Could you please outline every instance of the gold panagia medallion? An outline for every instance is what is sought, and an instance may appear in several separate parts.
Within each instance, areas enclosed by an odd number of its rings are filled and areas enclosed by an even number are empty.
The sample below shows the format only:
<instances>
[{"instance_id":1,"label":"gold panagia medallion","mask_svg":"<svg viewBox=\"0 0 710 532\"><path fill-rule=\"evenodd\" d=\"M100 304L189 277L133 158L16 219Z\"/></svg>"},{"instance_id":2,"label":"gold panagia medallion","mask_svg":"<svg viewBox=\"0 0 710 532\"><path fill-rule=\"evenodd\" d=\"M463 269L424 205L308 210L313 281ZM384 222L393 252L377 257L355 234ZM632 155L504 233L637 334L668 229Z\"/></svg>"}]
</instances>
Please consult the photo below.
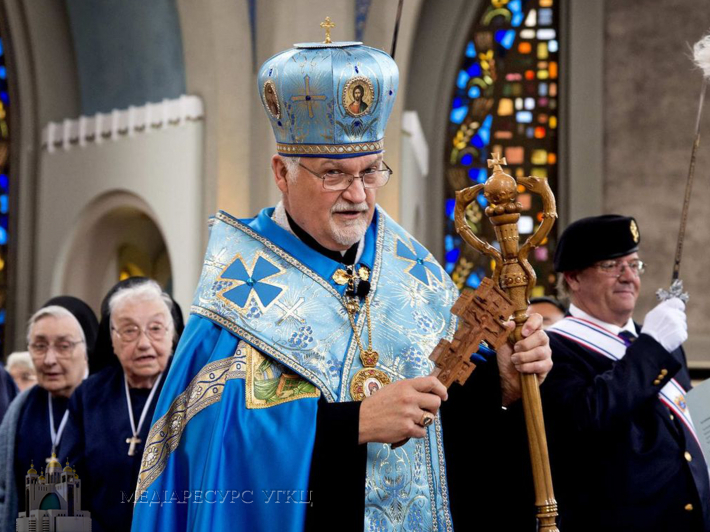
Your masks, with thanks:
<instances>
[{"instance_id":1,"label":"gold panagia medallion","mask_svg":"<svg viewBox=\"0 0 710 532\"><path fill-rule=\"evenodd\" d=\"M351 382L350 391L352 398L356 401L361 401L370 396L392 381L387 374L380 370L373 368L365 368L356 373Z\"/></svg>"}]
</instances>

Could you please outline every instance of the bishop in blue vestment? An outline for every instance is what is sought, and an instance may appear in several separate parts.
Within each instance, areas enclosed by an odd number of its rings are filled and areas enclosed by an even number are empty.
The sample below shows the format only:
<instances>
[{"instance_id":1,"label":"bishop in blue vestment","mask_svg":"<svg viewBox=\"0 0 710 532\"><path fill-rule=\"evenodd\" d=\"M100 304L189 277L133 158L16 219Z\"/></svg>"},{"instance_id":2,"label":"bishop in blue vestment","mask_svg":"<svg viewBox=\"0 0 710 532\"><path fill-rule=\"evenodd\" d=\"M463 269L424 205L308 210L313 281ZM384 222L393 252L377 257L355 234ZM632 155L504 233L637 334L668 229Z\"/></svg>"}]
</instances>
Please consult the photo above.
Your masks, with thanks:
<instances>
[{"instance_id":1,"label":"bishop in blue vestment","mask_svg":"<svg viewBox=\"0 0 710 532\"><path fill-rule=\"evenodd\" d=\"M449 311L458 294L454 284L428 250L376 205L376 190L386 184L392 172L383 160L384 132L398 88L398 70L386 53L355 43L303 43L266 61L258 74L258 90L278 143L271 167L283 201L244 221L220 211L211 222L211 233L190 316L163 390L145 448L136 495L133 530L443 530L477 519L484 523L489 509L479 502L479 513L466 508L476 496L499 485L492 476L466 490L476 452L495 445L502 405L516 397L501 392L501 379L515 391L516 363L522 370L545 374L550 368L549 348L538 318L531 321L515 356L507 346L463 388L451 392L459 397L439 410L448 393L438 380L427 376L433 368L428 356L441 338L451 338L457 323ZM369 106L352 112L349 99L356 84ZM476 438L463 445L473 423ZM444 443L449 430L460 437Z\"/></svg>"}]
</instances>

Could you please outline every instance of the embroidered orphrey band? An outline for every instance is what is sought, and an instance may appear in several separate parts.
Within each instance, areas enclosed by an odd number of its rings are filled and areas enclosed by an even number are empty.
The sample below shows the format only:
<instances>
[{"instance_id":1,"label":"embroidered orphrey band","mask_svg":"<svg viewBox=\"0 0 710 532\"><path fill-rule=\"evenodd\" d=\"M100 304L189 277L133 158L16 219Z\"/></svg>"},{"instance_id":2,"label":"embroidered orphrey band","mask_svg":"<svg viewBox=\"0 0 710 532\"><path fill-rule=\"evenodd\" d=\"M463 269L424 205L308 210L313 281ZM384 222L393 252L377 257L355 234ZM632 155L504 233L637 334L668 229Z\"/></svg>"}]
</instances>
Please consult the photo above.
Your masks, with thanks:
<instances>
[{"instance_id":1,"label":"embroidered orphrey band","mask_svg":"<svg viewBox=\"0 0 710 532\"><path fill-rule=\"evenodd\" d=\"M208 364L194 377L184 392L177 396L166 413L153 425L148 436L143 456L136 489L136 500L165 469L170 455L178 446L187 423L197 414L209 406L220 401L225 385L229 380L246 377L246 372L242 369L244 360L242 357L231 356ZM237 353L246 345L240 342Z\"/></svg>"}]
</instances>

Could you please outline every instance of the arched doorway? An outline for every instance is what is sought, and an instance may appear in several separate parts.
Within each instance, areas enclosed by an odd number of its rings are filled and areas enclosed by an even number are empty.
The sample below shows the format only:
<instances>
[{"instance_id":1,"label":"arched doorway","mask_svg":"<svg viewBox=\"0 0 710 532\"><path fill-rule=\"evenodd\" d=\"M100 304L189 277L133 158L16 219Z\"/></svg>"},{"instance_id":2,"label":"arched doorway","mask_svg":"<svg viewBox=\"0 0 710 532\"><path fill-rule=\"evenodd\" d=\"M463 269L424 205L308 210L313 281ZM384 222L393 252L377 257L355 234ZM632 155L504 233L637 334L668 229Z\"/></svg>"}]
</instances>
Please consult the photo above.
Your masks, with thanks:
<instances>
[{"instance_id":1,"label":"arched doorway","mask_svg":"<svg viewBox=\"0 0 710 532\"><path fill-rule=\"evenodd\" d=\"M82 298L97 311L105 294L117 281L134 276L143 276L155 279L167 292L172 293L172 270L170 256L163 233L147 204L134 194L122 191L117 191L100 196L89 205L80 216L73 234L66 241L57 267L52 289L52 293L67 293Z\"/></svg>"}]
</instances>

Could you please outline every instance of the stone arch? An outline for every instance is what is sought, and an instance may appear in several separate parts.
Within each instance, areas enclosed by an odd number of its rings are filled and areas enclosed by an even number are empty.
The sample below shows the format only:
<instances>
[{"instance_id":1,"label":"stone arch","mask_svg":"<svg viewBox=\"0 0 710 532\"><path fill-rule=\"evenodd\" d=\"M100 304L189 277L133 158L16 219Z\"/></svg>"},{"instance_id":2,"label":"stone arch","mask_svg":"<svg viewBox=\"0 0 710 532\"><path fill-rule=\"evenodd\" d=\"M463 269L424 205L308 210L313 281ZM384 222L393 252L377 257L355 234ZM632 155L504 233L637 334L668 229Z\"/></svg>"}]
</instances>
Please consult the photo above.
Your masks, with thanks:
<instances>
[{"instance_id":1,"label":"stone arch","mask_svg":"<svg viewBox=\"0 0 710 532\"><path fill-rule=\"evenodd\" d=\"M81 298L98 311L101 301L108 290L121 278L139 275L156 279L164 289L171 291L173 274L167 241L154 213L147 202L134 193L120 190L114 190L101 195L88 204L79 215L73 231L63 242L52 279L52 293L68 293Z\"/></svg>"}]
</instances>

